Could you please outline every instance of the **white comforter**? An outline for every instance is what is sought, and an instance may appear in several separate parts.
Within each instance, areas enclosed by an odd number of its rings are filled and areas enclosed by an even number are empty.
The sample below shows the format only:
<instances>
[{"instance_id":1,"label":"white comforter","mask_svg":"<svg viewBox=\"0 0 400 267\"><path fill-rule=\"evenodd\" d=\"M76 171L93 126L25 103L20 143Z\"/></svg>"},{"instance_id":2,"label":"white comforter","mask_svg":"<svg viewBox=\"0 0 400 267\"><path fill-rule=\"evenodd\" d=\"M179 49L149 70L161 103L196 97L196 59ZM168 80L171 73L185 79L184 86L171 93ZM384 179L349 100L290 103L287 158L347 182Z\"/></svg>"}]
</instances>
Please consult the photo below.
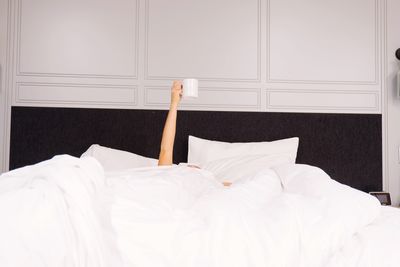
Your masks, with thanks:
<instances>
[{"instance_id":1,"label":"white comforter","mask_svg":"<svg viewBox=\"0 0 400 267\"><path fill-rule=\"evenodd\" d=\"M331 180L328 175L318 168L304 165L286 165L273 169L264 170L251 178L226 188L215 182L211 174L200 170L178 166L162 168L139 169L121 173L108 174L109 182L113 188L116 198L112 212L113 223L118 233L120 247L128 266L253 266L367 266L364 253L373 258L374 253L365 253L368 241L368 227L379 219L381 208L376 198ZM396 255L395 246L391 247L387 246L386 255ZM366 241L355 244L354 239L364 234ZM394 258L385 266L399 266ZM400 222L399 213L390 219ZM393 235L386 234L386 239L393 239ZM390 228L400 234L400 228ZM380 231L385 232L383 227L376 226ZM400 241L398 234L394 240Z\"/></svg>"},{"instance_id":2,"label":"white comforter","mask_svg":"<svg viewBox=\"0 0 400 267\"><path fill-rule=\"evenodd\" d=\"M92 158L80 159L65 155L56 157L51 160L0 175L0 267L56 267L60 266L71 267L105 267L122 265L113 237L113 232L107 207L110 195L106 193L104 171L96 160Z\"/></svg>"},{"instance_id":3,"label":"white comforter","mask_svg":"<svg viewBox=\"0 0 400 267\"><path fill-rule=\"evenodd\" d=\"M396 246L400 240L400 212L396 209L382 210L376 198L333 181L320 169L304 165L287 165L264 170L227 188L215 181L212 174L201 170L180 166L134 169L105 175L97 162L91 158L78 159L66 156L61 156L34 166L23 168L0 176L0 266L79 266L97 267L106 266L173 267L298 266L380 266L384 255L385 266L398 266Z\"/></svg>"}]
</instances>

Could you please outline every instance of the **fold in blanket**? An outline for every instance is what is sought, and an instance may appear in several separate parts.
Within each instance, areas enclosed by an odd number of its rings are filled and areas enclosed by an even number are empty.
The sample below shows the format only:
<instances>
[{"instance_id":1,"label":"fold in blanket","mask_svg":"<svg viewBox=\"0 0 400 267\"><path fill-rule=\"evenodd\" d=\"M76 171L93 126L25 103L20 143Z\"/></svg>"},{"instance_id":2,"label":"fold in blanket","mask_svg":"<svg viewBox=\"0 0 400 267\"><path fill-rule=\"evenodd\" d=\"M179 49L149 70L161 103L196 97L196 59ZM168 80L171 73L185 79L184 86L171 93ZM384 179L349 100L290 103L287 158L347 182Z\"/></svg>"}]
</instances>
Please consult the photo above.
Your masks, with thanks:
<instances>
[{"instance_id":1,"label":"fold in blanket","mask_svg":"<svg viewBox=\"0 0 400 267\"><path fill-rule=\"evenodd\" d=\"M105 267L112 266L121 266L121 261L115 243L107 205L110 206L110 195L106 193L104 173L101 166L92 158L79 159L66 155L62 155L41 163L6 173L0 176L0 266L4 267L69 266Z\"/></svg>"}]
</instances>

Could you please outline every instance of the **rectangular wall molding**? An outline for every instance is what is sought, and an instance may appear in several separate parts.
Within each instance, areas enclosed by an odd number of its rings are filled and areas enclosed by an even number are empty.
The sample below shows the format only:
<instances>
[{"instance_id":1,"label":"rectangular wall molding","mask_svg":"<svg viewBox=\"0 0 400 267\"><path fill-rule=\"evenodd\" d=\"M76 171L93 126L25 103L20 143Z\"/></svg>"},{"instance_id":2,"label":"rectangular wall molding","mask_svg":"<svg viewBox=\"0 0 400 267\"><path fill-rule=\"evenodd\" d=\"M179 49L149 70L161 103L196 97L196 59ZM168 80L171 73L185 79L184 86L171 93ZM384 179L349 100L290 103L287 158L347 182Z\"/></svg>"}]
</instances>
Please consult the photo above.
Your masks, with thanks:
<instances>
[{"instance_id":1,"label":"rectangular wall molding","mask_svg":"<svg viewBox=\"0 0 400 267\"><path fill-rule=\"evenodd\" d=\"M209 81L234 82L261 82L261 0L238 1L240 0L206 1L191 2L189 6L178 0L169 1L167 6L163 0L145 0L145 79L150 80L163 80L193 77ZM221 10L225 13L221 16Z\"/></svg>"},{"instance_id":2,"label":"rectangular wall molding","mask_svg":"<svg viewBox=\"0 0 400 267\"><path fill-rule=\"evenodd\" d=\"M380 42L382 18L380 11L380 0L366 0L361 5L359 1L349 1L343 0L323 2L309 0L308 5L295 0L267 0L267 81L273 83L322 84L378 85L380 82L381 55L380 50L381 46Z\"/></svg>"},{"instance_id":3,"label":"rectangular wall molding","mask_svg":"<svg viewBox=\"0 0 400 267\"><path fill-rule=\"evenodd\" d=\"M14 15L16 18L17 24L15 29L16 33L16 70L18 76L66 77L77 78L85 78L134 79L138 78L139 16L139 0L122 1L118 0L113 2L101 1L82 1L78 2L64 1L39 0L34 2L25 0L18 0Z\"/></svg>"},{"instance_id":4,"label":"rectangular wall molding","mask_svg":"<svg viewBox=\"0 0 400 267\"><path fill-rule=\"evenodd\" d=\"M261 108L261 89L228 88L207 88L201 87L199 90L199 97L195 99L188 99L182 98L181 107L185 109L193 109L200 108L222 110L234 110L238 109L243 110L259 111ZM170 101L170 91L169 87L145 87L144 104L147 107L159 107L168 108Z\"/></svg>"},{"instance_id":5,"label":"rectangular wall molding","mask_svg":"<svg viewBox=\"0 0 400 267\"><path fill-rule=\"evenodd\" d=\"M134 107L137 103L137 88L129 86L117 86L95 85L83 85L61 84L28 84L18 83L15 98L16 105L24 105L26 102L31 103L63 104L67 105L70 104L105 105L118 105Z\"/></svg>"},{"instance_id":6,"label":"rectangular wall molding","mask_svg":"<svg viewBox=\"0 0 400 267\"><path fill-rule=\"evenodd\" d=\"M353 113L356 112L361 112L380 113L380 100L378 92L341 91L328 91L306 90L300 91L288 90L284 91L284 90L275 91L269 90L267 94L267 109L297 109L310 111L333 110L335 111L340 110L345 110Z\"/></svg>"}]
</instances>

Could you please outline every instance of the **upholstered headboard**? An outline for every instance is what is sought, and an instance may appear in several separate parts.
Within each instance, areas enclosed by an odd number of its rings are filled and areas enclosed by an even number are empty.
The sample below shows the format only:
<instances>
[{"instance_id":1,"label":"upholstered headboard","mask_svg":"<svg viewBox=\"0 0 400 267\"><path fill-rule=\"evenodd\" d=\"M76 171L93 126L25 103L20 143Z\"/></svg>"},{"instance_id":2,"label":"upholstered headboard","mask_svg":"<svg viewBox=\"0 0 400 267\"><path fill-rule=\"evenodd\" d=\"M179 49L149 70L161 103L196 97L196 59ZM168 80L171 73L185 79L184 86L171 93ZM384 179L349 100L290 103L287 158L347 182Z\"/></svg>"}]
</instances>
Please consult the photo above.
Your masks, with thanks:
<instances>
[{"instance_id":1,"label":"upholstered headboard","mask_svg":"<svg viewBox=\"0 0 400 267\"><path fill-rule=\"evenodd\" d=\"M336 180L364 191L382 190L382 147L381 114L326 114L247 112L187 111L179 111L174 156L174 162L185 162L187 158L187 146L188 134L204 138L232 142L267 141L297 136L300 140L297 162L321 167ZM95 143L110 147L129 151L146 156L157 158L166 111L150 110L83 109L73 108L12 107L12 114L10 164L11 169L48 159L57 154L70 154L79 157L90 145Z\"/></svg>"}]
</instances>

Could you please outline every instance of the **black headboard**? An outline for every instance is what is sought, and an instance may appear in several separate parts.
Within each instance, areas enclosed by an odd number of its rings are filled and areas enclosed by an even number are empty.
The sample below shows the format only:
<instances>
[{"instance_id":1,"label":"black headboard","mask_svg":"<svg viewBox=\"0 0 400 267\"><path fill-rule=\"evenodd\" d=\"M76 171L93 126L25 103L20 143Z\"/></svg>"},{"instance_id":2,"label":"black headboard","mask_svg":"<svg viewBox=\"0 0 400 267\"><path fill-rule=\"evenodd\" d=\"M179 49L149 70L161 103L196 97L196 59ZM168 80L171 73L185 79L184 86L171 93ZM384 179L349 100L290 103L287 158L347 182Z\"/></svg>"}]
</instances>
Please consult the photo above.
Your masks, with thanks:
<instances>
[{"instance_id":1,"label":"black headboard","mask_svg":"<svg viewBox=\"0 0 400 267\"><path fill-rule=\"evenodd\" d=\"M187 146L188 134L204 138L232 142L267 141L297 136L300 138L297 162L318 166L323 169L336 180L364 191L382 191L382 143L381 114L321 114L299 113L241 112L195 111L179 111L174 156L174 162L185 162L187 158ZM162 131L167 111L151 110L84 109L74 108L13 107L11 125L10 169L36 163L50 158L58 154L67 154L79 156L92 144L96 144L129 151L146 156L157 158Z\"/></svg>"}]
</instances>

